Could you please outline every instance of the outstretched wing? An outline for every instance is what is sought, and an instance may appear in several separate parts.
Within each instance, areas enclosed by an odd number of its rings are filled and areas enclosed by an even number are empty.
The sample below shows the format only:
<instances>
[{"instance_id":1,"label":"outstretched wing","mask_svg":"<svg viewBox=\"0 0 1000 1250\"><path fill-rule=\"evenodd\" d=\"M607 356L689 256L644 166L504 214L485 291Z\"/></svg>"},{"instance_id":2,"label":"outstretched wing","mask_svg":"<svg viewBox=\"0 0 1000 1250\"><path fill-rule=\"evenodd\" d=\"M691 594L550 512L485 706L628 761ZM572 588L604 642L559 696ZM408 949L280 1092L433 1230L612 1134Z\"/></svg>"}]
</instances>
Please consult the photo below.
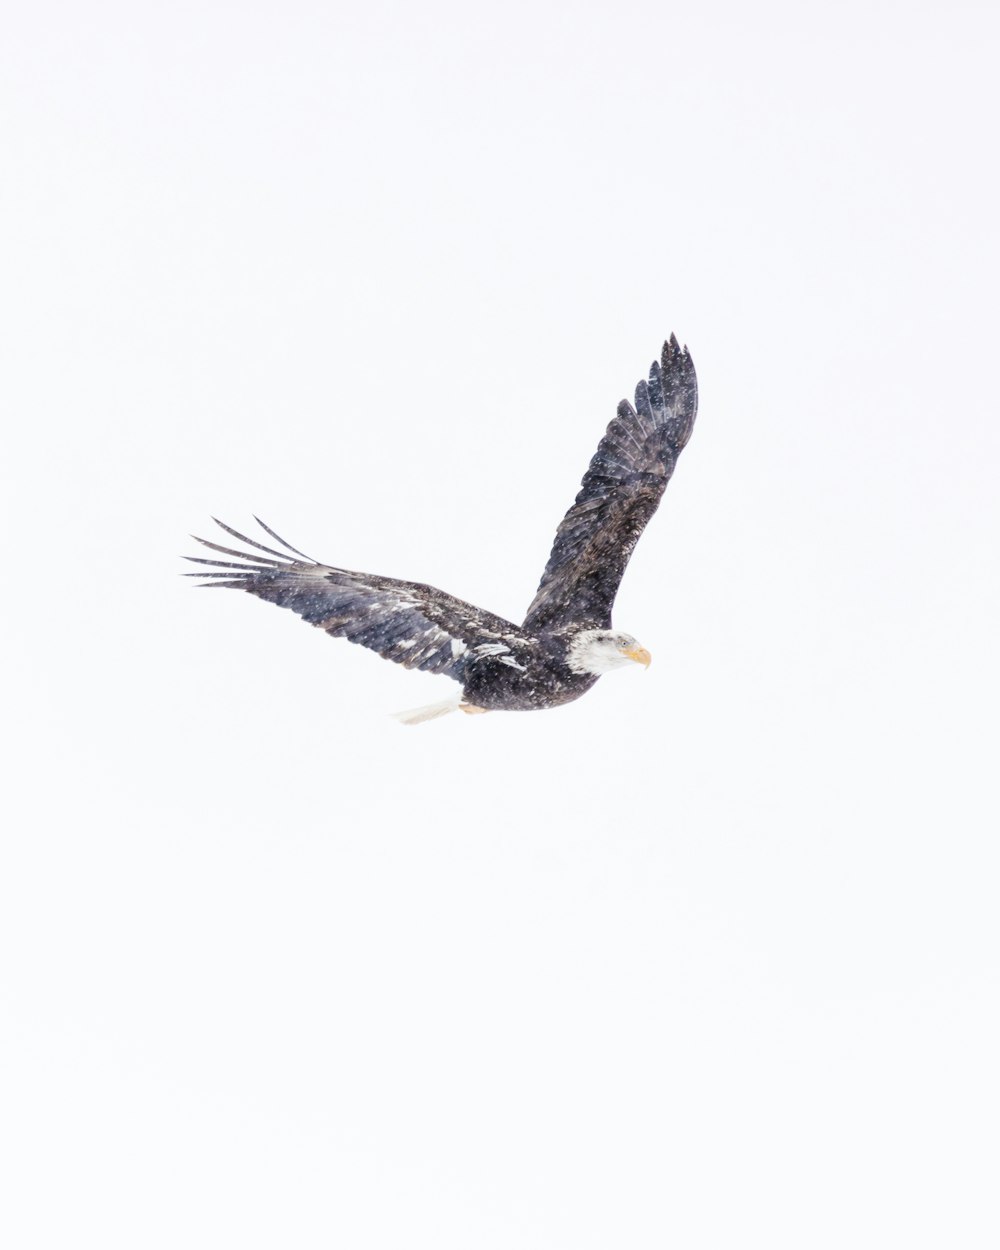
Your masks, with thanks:
<instances>
[{"instance_id":1,"label":"outstretched wing","mask_svg":"<svg viewBox=\"0 0 1000 1250\"><path fill-rule=\"evenodd\" d=\"M664 347L660 363L652 363L648 381L640 381L635 391L636 407L623 399L584 476L579 494L558 528L550 558L524 622L524 629L543 630L574 624L609 629L613 602L633 549L657 507L677 460L691 433L697 409L697 380L690 356L673 335Z\"/></svg>"},{"instance_id":2,"label":"outstretched wing","mask_svg":"<svg viewBox=\"0 0 1000 1250\"><path fill-rule=\"evenodd\" d=\"M256 551L247 553L197 538L207 548L245 562L239 563L195 557L184 557L209 568L189 576L207 578L206 586L240 589L291 610L316 627L366 647L403 666L443 674L462 682L466 664L482 655L508 652L525 635L516 625L430 586L331 567L318 563L294 549L258 518L258 523L289 555L261 544L216 521L225 532Z\"/></svg>"}]
</instances>

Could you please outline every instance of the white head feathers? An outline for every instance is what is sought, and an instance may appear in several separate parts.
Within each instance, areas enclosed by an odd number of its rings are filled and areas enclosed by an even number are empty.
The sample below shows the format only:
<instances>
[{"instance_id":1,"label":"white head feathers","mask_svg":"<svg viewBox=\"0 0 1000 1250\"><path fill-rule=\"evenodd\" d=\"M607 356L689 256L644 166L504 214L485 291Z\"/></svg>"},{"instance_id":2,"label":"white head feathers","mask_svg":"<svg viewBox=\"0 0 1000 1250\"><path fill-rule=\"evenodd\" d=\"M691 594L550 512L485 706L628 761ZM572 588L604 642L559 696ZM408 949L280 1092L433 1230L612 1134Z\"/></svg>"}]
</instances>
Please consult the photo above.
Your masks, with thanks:
<instances>
[{"instance_id":1,"label":"white head feathers","mask_svg":"<svg viewBox=\"0 0 1000 1250\"><path fill-rule=\"evenodd\" d=\"M567 664L573 672L582 674L601 675L634 661L639 662L648 667L651 659L649 652L640 646L634 637L617 630L583 630L575 636L569 646L567 654Z\"/></svg>"}]
</instances>

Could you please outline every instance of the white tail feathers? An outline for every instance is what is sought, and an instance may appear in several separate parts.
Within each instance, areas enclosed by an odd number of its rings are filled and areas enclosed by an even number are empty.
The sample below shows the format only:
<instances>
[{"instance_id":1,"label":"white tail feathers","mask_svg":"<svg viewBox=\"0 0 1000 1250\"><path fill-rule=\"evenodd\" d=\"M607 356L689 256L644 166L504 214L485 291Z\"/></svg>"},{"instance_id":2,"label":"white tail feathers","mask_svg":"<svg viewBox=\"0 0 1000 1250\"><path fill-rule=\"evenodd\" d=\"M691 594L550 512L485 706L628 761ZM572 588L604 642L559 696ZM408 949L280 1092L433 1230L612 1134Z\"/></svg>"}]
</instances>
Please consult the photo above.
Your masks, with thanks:
<instances>
[{"instance_id":1,"label":"white tail feathers","mask_svg":"<svg viewBox=\"0 0 1000 1250\"><path fill-rule=\"evenodd\" d=\"M393 714L396 719L405 725L415 725L441 717L459 709L461 698L453 698L442 702Z\"/></svg>"}]
</instances>

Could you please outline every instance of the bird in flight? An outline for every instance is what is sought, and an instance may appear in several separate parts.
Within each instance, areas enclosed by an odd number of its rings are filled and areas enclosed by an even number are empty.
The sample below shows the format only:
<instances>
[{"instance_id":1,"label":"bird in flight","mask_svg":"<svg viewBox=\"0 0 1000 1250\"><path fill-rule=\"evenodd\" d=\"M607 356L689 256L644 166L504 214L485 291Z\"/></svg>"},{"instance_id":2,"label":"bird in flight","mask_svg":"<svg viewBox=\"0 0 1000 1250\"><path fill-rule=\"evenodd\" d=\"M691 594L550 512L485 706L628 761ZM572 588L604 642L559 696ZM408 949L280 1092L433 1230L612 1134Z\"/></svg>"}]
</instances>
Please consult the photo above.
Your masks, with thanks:
<instances>
[{"instance_id":1,"label":"bird in flight","mask_svg":"<svg viewBox=\"0 0 1000 1250\"><path fill-rule=\"evenodd\" d=\"M198 538L205 547L241 562L185 557L207 568L190 575L207 579L202 585L242 590L292 611L329 634L362 645L403 666L444 675L461 684L460 696L398 715L405 724L418 724L452 711L537 710L558 706L580 697L605 673L636 661L648 667L651 656L631 635L612 628L612 605L632 551L659 503L678 456L690 437L697 410L697 379L690 355L672 335L635 392L635 406L623 399L584 476L577 498L559 525L547 565L523 623L518 625L429 585L351 571L319 563L292 547L257 517L259 526L281 550L247 537L217 520L222 530L251 550L243 551Z\"/></svg>"}]
</instances>

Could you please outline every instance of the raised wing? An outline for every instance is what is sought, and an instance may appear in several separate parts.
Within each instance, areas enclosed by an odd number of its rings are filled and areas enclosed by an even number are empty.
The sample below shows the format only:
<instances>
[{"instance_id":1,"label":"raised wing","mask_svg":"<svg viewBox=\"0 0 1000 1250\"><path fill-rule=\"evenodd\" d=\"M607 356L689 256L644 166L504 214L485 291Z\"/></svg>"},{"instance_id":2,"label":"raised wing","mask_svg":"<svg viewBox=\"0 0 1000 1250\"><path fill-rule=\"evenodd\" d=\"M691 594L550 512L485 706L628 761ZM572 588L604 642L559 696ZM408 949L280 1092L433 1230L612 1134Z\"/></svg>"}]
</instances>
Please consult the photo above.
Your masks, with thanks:
<instances>
[{"instance_id":1,"label":"raised wing","mask_svg":"<svg viewBox=\"0 0 1000 1250\"><path fill-rule=\"evenodd\" d=\"M259 543L216 521L226 533L264 555L236 550L200 538L196 540L217 553L238 558L239 563L195 557L185 558L210 568L188 575L210 579L204 585L242 590L292 611L323 631L364 646L405 667L439 673L463 682L466 665L483 656L516 654L527 639L521 629L514 624L430 586L321 565L290 546L258 518L258 523L289 555Z\"/></svg>"},{"instance_id":2,"label":"raised wing","mask_svg":"<svg viewBox=\"0 0 1000 1250\"><path fill-rule=\"evenodd\" d=\"M659 503L678 456L690 437L697 410L697 380L691 357L672 335L663 348L661 362L652 364L648 381L640 381L635 391L636 408L623 399L584 476L579 494L558 528L549 560L524 622L524 629L548 630L571 624L609 629L614 599L633 549Z\"/></svg>"}]
</instances>

